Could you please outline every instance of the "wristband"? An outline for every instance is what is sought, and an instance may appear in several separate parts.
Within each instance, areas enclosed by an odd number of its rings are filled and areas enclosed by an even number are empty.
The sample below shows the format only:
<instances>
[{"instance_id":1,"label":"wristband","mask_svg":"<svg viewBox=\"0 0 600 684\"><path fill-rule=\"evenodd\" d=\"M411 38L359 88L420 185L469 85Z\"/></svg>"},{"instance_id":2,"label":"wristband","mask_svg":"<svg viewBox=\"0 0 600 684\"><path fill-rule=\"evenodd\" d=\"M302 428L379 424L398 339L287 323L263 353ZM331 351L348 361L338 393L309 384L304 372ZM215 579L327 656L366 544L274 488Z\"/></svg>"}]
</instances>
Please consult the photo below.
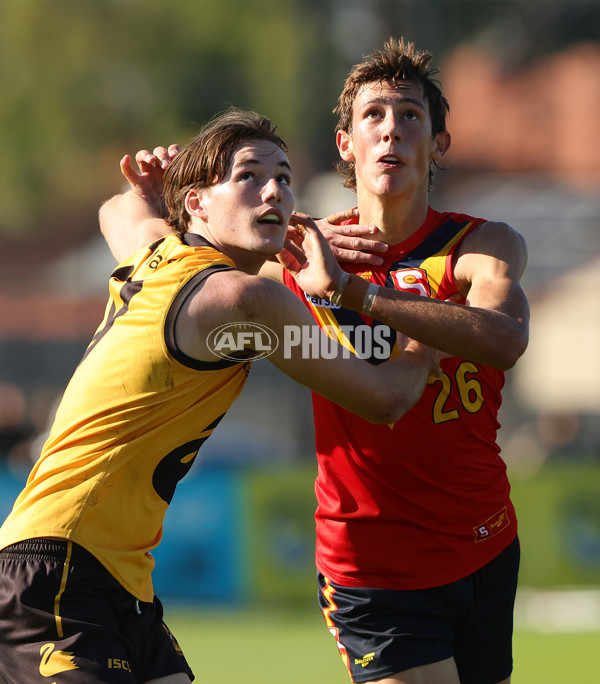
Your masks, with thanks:
<instances>
[{"instance_id":1,"label":"wristband","mask_svg":"<svg viewBox=\"0 0 600 684\"><path fill-rule=\"evenodd\" d=\"M373 283L369 283L367 290L364 297L361 309L363 314L367 316L371 317L372 311L373 306L379 289L379 286Z\"/></svg>"},{"instance_id":2,"label":"wristband","mask_svg":"<svg viewBox=\"0 0 600 684\"><path fill-rule=\"evenodd\" d=\"M343 271L339 279L335 289L330 298L330 302L335 305L341 306L341 301L344 290L349 278L349 273Z\"/></svg>"}]
</instances>

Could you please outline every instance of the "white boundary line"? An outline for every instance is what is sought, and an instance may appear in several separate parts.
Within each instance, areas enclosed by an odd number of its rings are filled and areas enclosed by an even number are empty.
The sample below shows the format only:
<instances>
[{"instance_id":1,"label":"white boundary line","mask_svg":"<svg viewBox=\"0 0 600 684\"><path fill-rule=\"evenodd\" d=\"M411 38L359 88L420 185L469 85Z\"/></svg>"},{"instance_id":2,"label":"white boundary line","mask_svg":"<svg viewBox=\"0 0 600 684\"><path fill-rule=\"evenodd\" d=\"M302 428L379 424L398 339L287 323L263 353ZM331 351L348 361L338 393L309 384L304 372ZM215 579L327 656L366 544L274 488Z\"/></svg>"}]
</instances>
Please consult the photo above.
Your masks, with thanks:
<instances>
[{"instance_id":1,"label":"white boundary line","mask_svg":"<svg viewBox=\"0 0 600 684\"><path fill-rule=\"evenodd\" d=\"M515 628L520 629L527 629L544 632L571 632L600 630L600 589L584 588L568 588L545 591L527 588L518 589L515 610Z\"/></svg>"}]
</instances>

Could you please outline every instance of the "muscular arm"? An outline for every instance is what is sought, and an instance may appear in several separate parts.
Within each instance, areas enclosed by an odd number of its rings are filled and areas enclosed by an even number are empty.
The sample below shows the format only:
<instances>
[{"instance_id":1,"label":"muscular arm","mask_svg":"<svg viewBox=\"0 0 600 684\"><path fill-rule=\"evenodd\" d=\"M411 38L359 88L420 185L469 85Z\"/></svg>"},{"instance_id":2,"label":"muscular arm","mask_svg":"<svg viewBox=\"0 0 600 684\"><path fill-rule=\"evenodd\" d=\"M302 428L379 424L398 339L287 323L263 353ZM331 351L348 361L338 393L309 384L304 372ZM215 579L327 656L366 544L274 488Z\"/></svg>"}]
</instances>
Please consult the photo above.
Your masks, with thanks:
<instances>
[{"instance_id":1,"label":"muscular arm","mask_svg":"<svg viewBox=\"0 0 600 684\"><path fill-rule=\"evenodd\" d=\"M438 358L432 351L417 343L410 344L400 357L377 366L359 359L325 336L298 298L282 285L269 279L245 274L238 271L227 271L213 274L188 298L181 310L176 323L176 337L179 347L188 355L201 360L216 360L207 345L209 333L220 325L244 322L267 326L277 337L279 344L268 359L291 378L368 420L377 423L392 423L404 415L419 399L425 387L429 374L436 369ZM291 330L310 332L310 346L300 344L289 336ZM337 346L337 355L329 354L330 345ZM252 349L250 341L245 348Z\"/></svg>"},{"instance_id":2,"label":"muscular arm","mask_svg":"<svg viewBox=\"0 0 600 684\"><path fill-rule=\"evenodd\" d=\"M454 260L454 273L459 290L466 298L466 306L427 298L386 288L379 288L372 311L373 317L412 338L452 355L482 363L501 370L511 368L526 349L528 338L529 308L520 280L527 261L526 245L520 235L505 223L485 223L464 240ZM361 310L366 285L352 276L342 298L342 305Z\"/></svg>"}]
</instances>

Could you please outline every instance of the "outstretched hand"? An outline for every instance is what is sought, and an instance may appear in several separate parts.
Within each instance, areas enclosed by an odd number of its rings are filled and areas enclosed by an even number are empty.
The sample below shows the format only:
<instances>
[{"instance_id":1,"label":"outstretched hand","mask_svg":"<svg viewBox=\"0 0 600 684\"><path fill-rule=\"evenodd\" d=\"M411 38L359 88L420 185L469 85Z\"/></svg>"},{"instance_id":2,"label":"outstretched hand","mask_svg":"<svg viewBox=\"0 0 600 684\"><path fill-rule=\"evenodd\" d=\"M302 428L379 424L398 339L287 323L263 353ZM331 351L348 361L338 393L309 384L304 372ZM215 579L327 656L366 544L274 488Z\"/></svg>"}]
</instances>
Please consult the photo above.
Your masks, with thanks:
<instances>
[{"instance_id":1,"label":"outstretched hand","mask_svg":"<svg viewBox=\"0 0 600 684\"><path fill-rule=\"evenodd\" d=\"M158 215L162 217L166 215L166 209L164 205L163 188L163 178L164 172L181 149L179 145L173 144L167 148L160 146L155 148L151 154L148 150L141 150L136 153L135 159L140 173L135 171L132 165L132 159L130 155L125 155L120 162L121 172L128 182L132 191L142 197L151 205Z\"/></svg>"},{"instance_id":2,"label":"outstretched hand","mask_svg":"<svg viewBox=\"0 0 600 684\"><path fill-rule=\"evenodd\" d=\"M383 263L383 258L376 253L385 253L389 249L387 244L377 240L370 239L368 236L376 233L378 229L375 225L352 224L341 224L359 215L357 209L350 209L329 215L325 218L315 220L316 224L328 243L336 259L340 262L362 263L376 265Z\"/></svg>"},{"instance_id":3,"label":"outstretched hand","mask_svg":"<svg viewBox=\"0 0 600 684\"><path fill-rule=\"evenodd\" d=\"M308 294L315 297L329 299L342 275L342 271L324 237L320 232L314 220L306 214L294 212L290 220L290 227L284 248L277 256L278 260L291 274L302 289Z\"/></svg>"}]
</instances>

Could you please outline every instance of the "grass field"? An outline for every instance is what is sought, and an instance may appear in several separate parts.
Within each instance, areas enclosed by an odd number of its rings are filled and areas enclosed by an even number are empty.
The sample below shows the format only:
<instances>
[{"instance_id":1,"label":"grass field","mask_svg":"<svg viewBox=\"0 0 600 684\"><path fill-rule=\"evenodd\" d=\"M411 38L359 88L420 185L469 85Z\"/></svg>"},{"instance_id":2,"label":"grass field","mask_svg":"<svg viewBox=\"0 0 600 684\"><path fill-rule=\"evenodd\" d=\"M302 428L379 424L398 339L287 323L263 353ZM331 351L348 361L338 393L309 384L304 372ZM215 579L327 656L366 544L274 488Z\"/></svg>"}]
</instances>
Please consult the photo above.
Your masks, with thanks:
<instances>
[{"instance_id":1,"label":"grass field","mask_svg":"<svg viewBox=\"0 0 600 684\"><path fill-rule=\"evenodd\" d=\"M334 640L327 633L320 615L316 613L236 612L206 612L185 610L167 606L166 611L167 622L177 637L195 673L198 684L236 684L241 681L248 684L346 684L350 681L338 655ZM514 636L515 666L512 684L598 684L600 677L598 654L600 650L600 632L545 633L519 630Z\"/></svg>"}]
</instances>

